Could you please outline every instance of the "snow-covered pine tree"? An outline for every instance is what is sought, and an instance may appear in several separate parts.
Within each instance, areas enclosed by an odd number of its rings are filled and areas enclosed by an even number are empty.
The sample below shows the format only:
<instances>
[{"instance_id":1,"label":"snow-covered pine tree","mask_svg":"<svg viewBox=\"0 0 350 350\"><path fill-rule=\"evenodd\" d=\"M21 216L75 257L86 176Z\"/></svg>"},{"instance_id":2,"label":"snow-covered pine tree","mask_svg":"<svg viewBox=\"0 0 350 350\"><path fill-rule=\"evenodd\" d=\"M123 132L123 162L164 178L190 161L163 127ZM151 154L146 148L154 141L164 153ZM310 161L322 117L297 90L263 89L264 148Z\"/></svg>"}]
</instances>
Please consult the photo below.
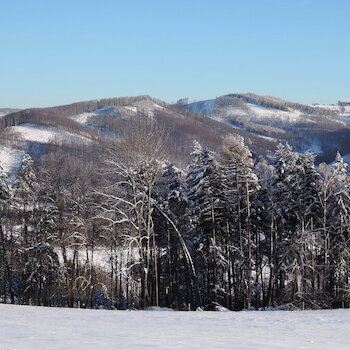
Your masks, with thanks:
<instances>
[{"instance_id":1,"label":"snow-covered pine tree","mask_svg":"<svg viewBox=\"0 0 350 350\"><path fill-rule=\"evenodd\" d=\"M36 175L33 168L33 161L29 154L25 154L22 161L22 166L20 170L17 175L17 179L15 181L13 186L14 196L16 201L20 207L24 210L33 209L33 203L36 205L38 188L39 186Z\"/></svg>"},{"instance_id":2,"label":"snow-covered pine tree","mask_svg":"<svg viewBox=\"0 0 350 350\"><path fill-rule=\"evenodd\" d=\"M271 189L274 176L274 167L270 164L264 158L260 158L254 168L254 171L258 177L259 181L259 187L252 201L252 230L254 231L256 248L255 249L255 267L256 271L255 276L255 306L258 307L265 305L271 306L271 301L267 298L269 287L271 284L271 279L266 277L273 268L273 244L274 234L275 216Z\"/></svg>"},{"instance_id":3,"label":"snow-covered pine tree","mask_svg":"<svg viewBox=\"0 0 350 350\"><path fill-rule=\"evenodd\" d=\"M190 284L194 286L191 290L195 288L192 268L193 264L186 245L183 235L185 231L185 222L181 220L184 216L186 203L185 202L183 187L183 173L177 169L170 163L166 163L162 170L161 175L155 185L156 189L154 194L155 206L155 210L153 215L156 239L158 248L161 253L159 259L160 299L160 305L178 309L187 309L189 304L194 304L192 297L193 293L188 293Z\"/></svg>"},{"instance_id":4,"label":"snow-covered pine tree","mask_svg":"<svg viewBox=\"0 0 350 350\"><path fill-rule=\"evenodd\" d=\"M330 207L330 216L331 220L329 232L327 237L329 248L329 272L328 291L331 295L333 300L334 306L342 306L344 302L348 302L348 296L344 293L349 284L349 268L350 246L349 242L350 236L350 178L347 170L348 164L345 163L339 152L337 152L335 161L332 165L332 193Z\"/></svg>"},{"instance_id":5,"label":"snow-covered pine tree","mask_svg":"<svg viewBox=\"0 0 350 350\"><path fill-rule=\"evenodd\" d=\"M21 255L21 296L25 304L32 303L38 305L50 305L52 296L54 295L54 285L57 279L59 266L57 256L51 243L49 226L47 222L48 216L48 209L45 202L39 196L40 185L33 167L33 159L26 153L23 158L22 165L13 186L14 207L16 211L18 223L18 228L21 227L19 243Z\"/></svg>"},{"instance_id":6,"label":"snow-covered pine tree","mask_svg":"<svg viewBox=\"0 0 350 350\"><path fill-rule=\"evenodd\" d=\"M11 268L13 262L11 258L11 253L13 245L11 241L8 239L7 235L3 226L4 224L5 213L7 208L9 204L9 200L11 197L11 192L7 184L7 176L0 164L0 277L2 281L2 286L1 286L4 302L7 302L7 292L10 296L11 303L15 303L15 295L13 285L14 285L12 269Z\"/></svg>"},{"instance_id":7,"label":"snow-covered pine tree","mask_svg":"<svg viewBox=\"0 0 350 350\"><path fill-rule=\"evenodd\" d=\"M195 259L196 270L198 275L198 285L201 286L201 302L203 305L213 302L218 302L225 303L227 295L225 289L227 283L225 280L228 266L228 262L223 244L227 227L226 222L227 214L226 191L227 187L222 168L216 159L214 153L196 143L195 141L192 156L192 160L186 180L186 194L188 203L187 214L187 218L189 218L190 239Z\"/></svg>"},{"instance_id":8,"label":"snow-covered pine tree","mask_svg":"<svg viewBox=\"0 0 350 350\"><path fill-rule=\"evenodd\" d=\"M290 298L293 300L295 296L300 296L300 291L305 291L304 284L314 284L314 276L310 276L315 259L314 250L310 251L302 256L302 261L295 261L301 258L298 253L302 250L295 246L301 244L309 244L311 235L315 235L314 228L314 224L319 211L318 200L318 191L317 186L319 175L315 168L314 162L315 154L306 151L303 155L293 151L289 145L278 145L275 157L275 178L272 186L272 194L276 218L274 246L274 266L272 278L275 284L278 283L275 287L271 287L270 294L274 289L277 302L281 302L285 298ZM295 266L300 267L302 265L308 269L302 268L303 276L300 269L296 269ZM315 236L313 242L318 241ZM289 292L292 296L285 296ZM291 288L286 288L287 284Z\"/></svg>"},{"instance_id":9,"label":"snow-covered pine tree","mask_svg":"<svg viewBox=\"0 0 350 350\"><path fill-rule=\"evenodd\" d=\"M13 185L14 204L16 208L17 214L18 224L22 227L21 238L22 243L26 246L30 246L31 242L30 232L35 231L35 216L38 210L38 195L39 185L33 167L33 159L27 154L25 154L22 161L22 166Z\"/></svg>"},{"instance_id":10,"label":"snow-covered pine tree","mask_svg":"<svg viewBox=\"0 0 350 350\"><path fill-rule=\"evenodd\" d=\"M252 170L253 164L252 155L248 147L244 144L244 140L242 136L235 134L230 134L225 137L223 141L222 154L222 161L224 168L224 176L228 185L228 206L230 210L229 214L231 218L228 226L229 230L229 245L231 248L230 255L232 275L234 279L232 283L235 286L239 286L239 288L235 287L235 307L241 306L250 309L252 301L252 282L253 259L254 239L251 224L251 204L252 198L258 187L258 179Z\"/></svg>"},{"instance_id":11,"label":"snow-covered pine tree","mask_svg":"<svg viewBox=\"0 0 350 350\"><path fill-rule=\"evenodd\" d=\"M334 178L334 167L325 163L321 163L318 167L318 171L320 174L320 178L318 182L318 201L320 208L317 225L319 229L322 240L322 247L319 252L318 263L322 268L319 274L319 280L317 284L318 288L323 295L327 294L327 289L329 289L328 278L329 274L330 240L331 214L332 202L333 204Z\"/></svg>"}]
</instances>

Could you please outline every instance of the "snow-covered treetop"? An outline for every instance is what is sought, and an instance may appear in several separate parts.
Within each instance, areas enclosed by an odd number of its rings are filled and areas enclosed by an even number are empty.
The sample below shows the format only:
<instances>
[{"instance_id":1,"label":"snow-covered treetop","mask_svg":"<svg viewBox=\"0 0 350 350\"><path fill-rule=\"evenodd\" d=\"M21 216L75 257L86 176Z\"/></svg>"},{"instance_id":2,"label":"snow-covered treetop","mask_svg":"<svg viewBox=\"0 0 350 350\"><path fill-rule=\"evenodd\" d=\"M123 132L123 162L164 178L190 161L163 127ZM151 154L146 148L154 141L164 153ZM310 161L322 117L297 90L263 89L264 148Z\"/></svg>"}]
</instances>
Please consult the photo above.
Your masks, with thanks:
<instances>
[{"instance_id":1,"label":"snow-covered treetop","mask_svg":"<svg viewBox=\"0 0 350 350\"><path fill-rule=\"evenodd\" d=\"M16 191L23 191L32 192L37 183L37 179L33 169L33 161L31 157L27 154L25 154L23 158L21 171L20 169L17 179L14 184L14 187Z\"/></svg>"},{"instance_id":2,"label":"snow-covered treetop","mask_svg":"<svg viewBox=\"0 0 350 350\"><path fill-rule=\"evenodd\" d=\"M231 168L231 171L235 171L242 175L246 175L251 173L251 169L254 164L251 153L249 149L245 144L242 136L235 134L230 134L225 137L223 141L222 154L223 162L227 167Z\"/></svg>"},{"instance_id":3,"label":"snow-covered treetop","mask_svg":"<svg viewBox=\"0 0 350 350\"><path fill-rule=\"evenodd\" d=\"M203 148L200 143L196 140L194 140L193 143L193 152L192 150L191 155L195 157L202 153Z\"/></svg>"},{"instance_id":4,"label":"snow-covered treetop","mask_svg":"<svg viewBox=\"0 0 350 350\"><path fill-rule=\"evenodd\" d=\"M334 165L337 173L341 174L345 174L347 172L346 167L347 169L348 165L344 160L339 151L338 150L336 156L335 160L335 164Z\"/></svg>"}]
</instances>

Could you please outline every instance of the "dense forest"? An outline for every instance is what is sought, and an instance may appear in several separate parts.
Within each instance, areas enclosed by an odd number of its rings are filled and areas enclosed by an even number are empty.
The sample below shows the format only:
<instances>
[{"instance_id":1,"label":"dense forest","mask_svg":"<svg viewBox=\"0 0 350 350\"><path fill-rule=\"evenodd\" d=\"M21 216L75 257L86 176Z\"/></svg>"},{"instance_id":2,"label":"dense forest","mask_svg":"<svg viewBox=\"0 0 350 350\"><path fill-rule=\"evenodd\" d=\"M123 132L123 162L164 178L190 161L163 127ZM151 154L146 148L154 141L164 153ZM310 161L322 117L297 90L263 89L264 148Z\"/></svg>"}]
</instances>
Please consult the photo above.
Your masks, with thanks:
<instances>
[{"instance_id":1,"label":"dense forest","mask_svg":"<svg viewBox=\"0 0 350 350\"><path fill-rule=\"evenodd\" d=\"M350 180L346 164L338 152L332 164L315 165L313 152L297 153L287 144L280 144L275 152L266 158L254 159L242 136L230 134L223 138L221 152L214 152L194 141L190 162L185 171L164 160L165 149L169 135L149 118L134 123L113 139L103 140L92 152L86 144L80 152L63 152L61 148L52 149L35 162L26 154L16 181L9 187L4 172L0 170L0 297L1 302L36 305L122 309L154 306L167 307L179 310L214 309L221 305L231 310L256 309L271 307L298 308L321 308L350 307L349 266ZM101 265L102 254L108 265Z\"/></svg>"}]
</instances>

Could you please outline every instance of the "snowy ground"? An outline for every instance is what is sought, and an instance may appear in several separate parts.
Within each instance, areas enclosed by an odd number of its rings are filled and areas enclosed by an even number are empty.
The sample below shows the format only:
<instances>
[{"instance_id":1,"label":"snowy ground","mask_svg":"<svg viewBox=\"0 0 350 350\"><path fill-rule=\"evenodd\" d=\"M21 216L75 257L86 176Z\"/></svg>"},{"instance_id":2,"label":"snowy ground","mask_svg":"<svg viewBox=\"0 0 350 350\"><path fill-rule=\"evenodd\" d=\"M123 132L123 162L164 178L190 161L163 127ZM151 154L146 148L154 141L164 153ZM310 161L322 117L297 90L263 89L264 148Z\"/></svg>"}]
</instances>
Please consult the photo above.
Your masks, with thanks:
<instances>
[{"instance_id":1,"label":"snowy ground","mask_svg":"<svg viewBox=\"0 0 350 350\"><path fill-rule=\"evenodd\" d=\"M62 132L53 128L41 126L36 125L28 123L23 123L23 124L11 127L11 131L12 130L19 133L24 140L34 142L48 143L56 137L62 136Z\"/></svg>"},{"instance_id":2,"label":"snowy ground","mask_svg":"<svg viewBox=\"0 0 350 350\"><path fill-rule=\"evenodd\" d=\"M52 127L46 127L28 123L24 123L17 126L10 127L9 129L19 133L24 141L30 142L51 143L57 141L79 140L82 142L89 142L89 139L83 136L71 133L67 131L62 130Z\"/></svg>"},{"instance_id":3,"label":"snowy ground","mask_svg":"<svg viewBox=\"0 0 350 350\"><path fill-rule=\"evenodd\" d=\"M154 350L161 349L212 350L219 349L256 350L313 349L317 350L350 349L350 310L288 312L284 311L268 312L176 312L166 311L162 312L150 311L112 311L33 307L5 305L1 304L0 309L0 350L43 349L116 349L121 350L150 349Z\"/></svg>"}]
</instances>

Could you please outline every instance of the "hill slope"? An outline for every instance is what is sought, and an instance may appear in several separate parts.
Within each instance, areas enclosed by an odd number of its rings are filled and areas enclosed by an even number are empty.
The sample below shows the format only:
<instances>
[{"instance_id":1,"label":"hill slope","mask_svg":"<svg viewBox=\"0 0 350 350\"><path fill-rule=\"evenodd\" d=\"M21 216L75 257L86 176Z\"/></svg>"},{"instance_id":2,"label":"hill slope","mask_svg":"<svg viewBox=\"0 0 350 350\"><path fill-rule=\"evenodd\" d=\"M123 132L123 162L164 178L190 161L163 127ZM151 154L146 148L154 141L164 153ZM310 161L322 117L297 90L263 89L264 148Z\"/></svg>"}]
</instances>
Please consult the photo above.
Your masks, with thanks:
<instances>
[{"instance_id":1,"label":"hill slope","mask_svg":"<svg viewBox=\"0 0 350 350\"><path fill-rule=\"evenodd\" d=\"M318 154L318 161L324 161L329 162L333 160L337 149L343 154L350 153L350 144L348 140L350 136L349 120L350 110L346 108L343 114L337 106L307 105L285 101L278 98L247 93L249 94L231 94L208 100L182 105L183 108L203 114L230 126L244 130L252 135L258 135L268 137L278 142L288 142L298 151L311 150Z\"/></svg>"},{"instance_id":2,"label":"hill slope","mask_svg":"<svg viewBox=\"0 0 350 350\"><path fill-rule=\"evenodd\" d=\"M24 152L28 152L35 158L48 151L47 145L55 146L70 145L65 151L73 152L77 145L87 143L98 151L98 144L112 137L120 137L121 130L128 128L138 119L147 118L153 120L155 124L162 127L168 136L164 157L180 167L186 166L194 139L215 151L220 151L222 139L226 134L235 133L242 135L255 156L261 155L274 150L278 142L288 142L298 151L312 150L318 154L317 161L332 162L338 149L344 155L350 154L350 108L345 107L342 114L338 106L317 106L288 102L277 98L252 94L230 94L213 99L181 105L172 105L146 95L130 97L121 97L87 101L47 108L34 108L23 110L2 109L0 121L0 163L10 175L18 170Z\"/></svg>"},{"instance_id":3,"label":"hill slope","mask_svg":"<svg viewBox=\"0 0 350 350\"><path fill-rule=\"evenodd\" d=\"M74 142L78 144L88 140L92 148L95 143L97 150L99 143L112 137L120 137L121 130L128 128L139 119L150 119L163 129L167 137L167 144L164 157L170 161L181 167L186 165L193 146L193 140L196 139L204 145L215 151L220 151L222 139L225 135L234 131L245 137L255 155L263 154L267 150L273 150L276 145L276 141L257 135L252 135L243 130L235 129L231 126L203 115L181 108L147 96L138 96L134 97L124 97L73 103L75 104L46 108L21 110L3 116L0 120L0 161L7 172L12 173L19 167L21 156L25 151L35 158L39 157L46 149L48 145L68 144Z\"/></svg>"}]
</instances>

